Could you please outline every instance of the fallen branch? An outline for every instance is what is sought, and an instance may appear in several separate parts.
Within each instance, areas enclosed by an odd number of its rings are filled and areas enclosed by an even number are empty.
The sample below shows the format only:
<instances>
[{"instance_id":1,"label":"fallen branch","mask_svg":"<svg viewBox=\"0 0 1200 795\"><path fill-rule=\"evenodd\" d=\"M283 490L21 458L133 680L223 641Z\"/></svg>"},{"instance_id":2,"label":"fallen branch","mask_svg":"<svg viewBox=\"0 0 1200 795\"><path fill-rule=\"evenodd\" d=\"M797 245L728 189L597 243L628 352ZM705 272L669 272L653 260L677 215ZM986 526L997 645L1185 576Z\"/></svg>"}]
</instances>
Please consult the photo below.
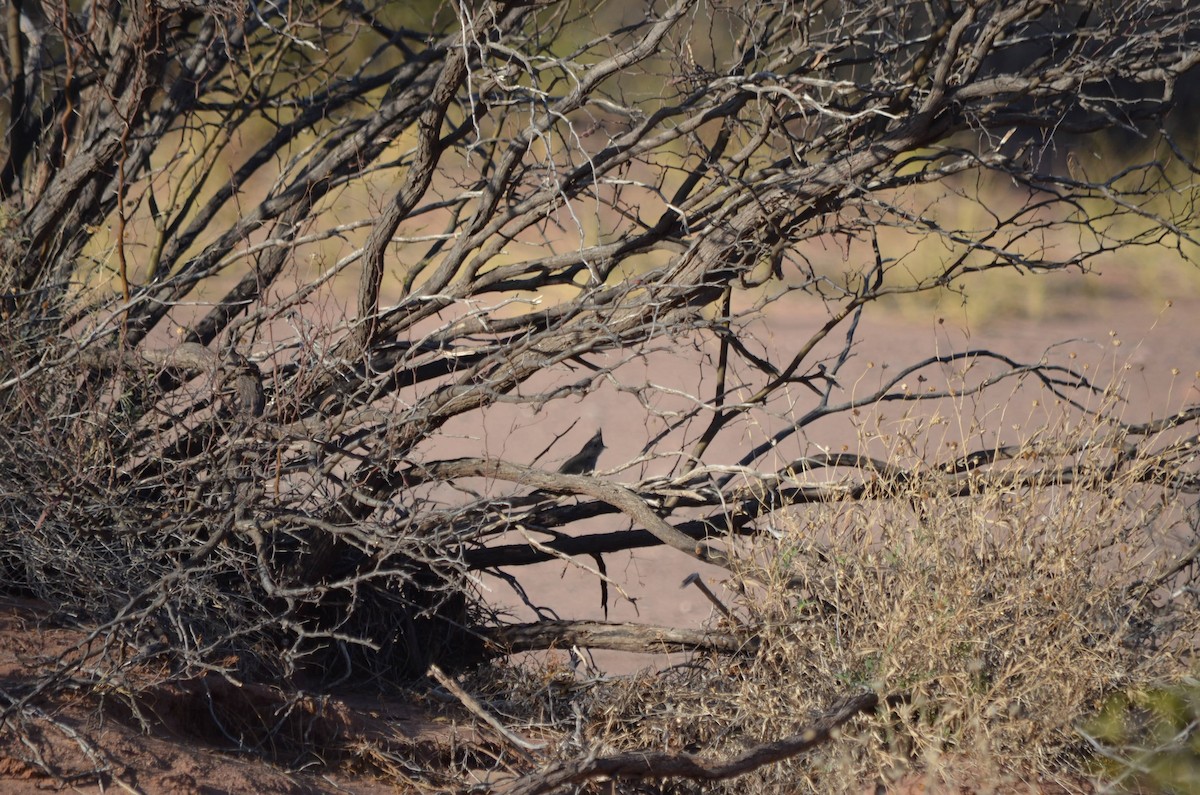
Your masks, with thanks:
<instances>
[{"instance_id":1,"label":"fallen branch","mask_svg":"<svg viewBox=\"0 0 1200 795\"><path fill-rule=\"evenodd\" d=\"M876 693L865 693L848 699L802 732L774 742L755 746L726 761L708 761L695 754L685 753L675 754L656 751L637 751L599 758L589 757L555 763L543 771L520 778L510 791L514 795L531 795L560 790L568 786L603 777L610 778L640 779L677 777L708 781L729 779L803 753L828 740L836 729L858 715L875 710L882 701ZM884 702L890 705L904 702L904 696L890 696Z\"/></svg>"},{"instance_id":2,"label":"fallen branch","mask_svg":"<svg viewBox=\"0 0 1200 795\"><path fill-rule=\"evenodd\" d=\"M682 629L664 626L593 621L541 621L536 623L484 628L477 630L487 642L509 653L576 646L640 653L653 653L691 651L711 651L731 654L748 653L757 648L757 639L709 630Z\"/></svg>"},{"instance_id":3,"label":"fallen branch","mask_svg":"<svg viewBox=\"0 0 1200 795\"><path fill-rule=\"evenodd\" d=\"M482 704L458 685L453 679L445 674L437 664L432 664L428 670L428 674L440 684L465 707L491 727L505 740L517 749L519 753L527 759L532 759L527 752L539 750L545 748L545 743L535 743L525 740L508 729L495 717L484 708Z\"/></svg>"},{"instance_id":4,"label":"fallen branch","mask_svg":"<svg viewBox=\"0 0 1200 795\"><path fill-rule=\"evenodd\" d=\"M709 546L706 542L692 538L664 521L646 501L625 486L588 475L577 475L554 473L497 460L464 458L425 464L411 473L435 482L460 477L480 477L500 479L544 490L586 495L610 505L644 528L660 542L704 562L728 568L730 562L724 553Z\"/></svg>"}]
</instances>

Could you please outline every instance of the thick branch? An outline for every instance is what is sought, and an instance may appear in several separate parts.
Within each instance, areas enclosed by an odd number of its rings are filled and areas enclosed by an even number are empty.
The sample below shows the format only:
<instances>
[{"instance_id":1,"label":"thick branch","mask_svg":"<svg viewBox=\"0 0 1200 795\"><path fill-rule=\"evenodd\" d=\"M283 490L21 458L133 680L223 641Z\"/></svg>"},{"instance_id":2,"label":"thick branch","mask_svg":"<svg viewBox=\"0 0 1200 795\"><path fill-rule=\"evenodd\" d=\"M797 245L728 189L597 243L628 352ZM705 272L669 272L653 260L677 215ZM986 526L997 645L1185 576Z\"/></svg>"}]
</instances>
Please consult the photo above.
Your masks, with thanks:
<instances>
[{"instance_id":1,"label":"thick branch","mask_svg":"<svg viewBox=\"0 0 1200 795\"><path fill-rule=\"evenodd\" d=\"M568 492L590 496L615 507L657 538L660 542L705 562L720 566L727 566L729 562L724 554L711 548L705 543L692 538L663 521L645 501L632 491L620 485L589 476L556 474L497 460L459 459L419 467L423 474L437 480L472 476L496 478L544 490Z\"/></svg>"}]
</instances>

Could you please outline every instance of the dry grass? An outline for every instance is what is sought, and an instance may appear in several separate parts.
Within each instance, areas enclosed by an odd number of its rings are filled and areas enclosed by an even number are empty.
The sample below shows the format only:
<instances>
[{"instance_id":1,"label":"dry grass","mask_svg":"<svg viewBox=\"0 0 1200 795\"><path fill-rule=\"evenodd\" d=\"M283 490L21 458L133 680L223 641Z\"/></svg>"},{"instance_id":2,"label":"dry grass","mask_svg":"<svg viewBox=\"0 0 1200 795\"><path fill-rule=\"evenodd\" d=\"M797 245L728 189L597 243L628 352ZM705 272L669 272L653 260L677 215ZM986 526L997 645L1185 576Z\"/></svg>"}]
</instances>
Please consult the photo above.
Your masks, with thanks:
<instances>
[{"instance_id":1,"label":"dry grass","mask_svg":"<svg viewBox=\"0 0 1200 795\"><path fill-rule=\"evenodd\" d=\"M1000 791L1018 791L1032 781L1053 791L1086 792L1096 756L1078 727L1111 696L1138 683L1169 680L1184 674L1193 663L1197 602L1183 587L1197 579L1196 565L1156 583L1196 541L1197 518L1191 501L1165 487L1143 483L1140 475L1165 461L1150 455L1122 461L1117 471L1113 452L1128 440L1113 423L1072 421L1065 412L1008 461L953 479L908 450L923 449L876 425L861 441L876 445L892 439L888 462L917 476L902 478L875 477L876 499L793 507L775 527L777 537L736 544L741 565L725 585L739 621L763 641L752 659L705 658L660 674L580 685L568 671L550 669L510 684L514 701L539 705L525 720L563 732L560 752L565 756L643 749L696 752L707 758L725 758L750 746L797 733L840 698L868 690L908 696L909 705L853 722L841 738L813 754L727 782L719 792L862 792L918 774L933 792L983 783ZM1071 483L1050 474L1071 461L1080 464Z\"/></svg>"}]
</instances>

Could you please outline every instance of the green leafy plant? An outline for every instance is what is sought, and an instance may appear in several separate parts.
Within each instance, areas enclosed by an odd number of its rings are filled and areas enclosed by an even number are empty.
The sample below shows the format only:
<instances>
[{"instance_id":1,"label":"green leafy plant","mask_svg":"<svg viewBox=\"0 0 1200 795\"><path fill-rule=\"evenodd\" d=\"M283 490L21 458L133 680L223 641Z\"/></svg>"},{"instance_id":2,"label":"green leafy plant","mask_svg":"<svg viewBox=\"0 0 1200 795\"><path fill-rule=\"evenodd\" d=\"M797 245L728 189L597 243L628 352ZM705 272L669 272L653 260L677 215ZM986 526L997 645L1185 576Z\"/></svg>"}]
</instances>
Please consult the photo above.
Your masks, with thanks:
<instances>
[{"instance_id":1,"label":"green leafy plant","mask_svg":"<svg viewBox=\"0 0 1200 795\"><path fill-rule=\"evenodd\" d=\"M1100 712L1082 726L1080 732L1096 750L1096 770L1108 792L1157 793L1164 795L1185 795L1196 792L1200 777L1200 681L1187 677L1175 685L1133 689L1109 698Z\"/></svg>"}]
</instances>

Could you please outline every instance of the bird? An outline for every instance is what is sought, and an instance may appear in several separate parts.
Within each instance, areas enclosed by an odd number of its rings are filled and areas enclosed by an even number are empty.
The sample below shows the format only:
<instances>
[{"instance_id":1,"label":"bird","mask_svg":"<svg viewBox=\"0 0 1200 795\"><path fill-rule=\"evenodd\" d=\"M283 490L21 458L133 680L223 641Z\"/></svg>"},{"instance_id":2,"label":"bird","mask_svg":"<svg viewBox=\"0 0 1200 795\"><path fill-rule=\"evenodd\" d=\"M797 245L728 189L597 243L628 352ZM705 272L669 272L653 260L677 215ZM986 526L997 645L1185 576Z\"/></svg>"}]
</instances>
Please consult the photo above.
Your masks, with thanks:
<instances>
[{"instance_id":1,"label":"bird","mask_svg":"<svg viewBox=\"0 0 1200 795\"><path fill-rule=\"evenodd\" d=\"M598 430L577 453L565 461L558 470L558 474L578 475L591 474L596 468L600 455L606 447L602 435L602 430Z\"/></svg>"}]
</instances>

